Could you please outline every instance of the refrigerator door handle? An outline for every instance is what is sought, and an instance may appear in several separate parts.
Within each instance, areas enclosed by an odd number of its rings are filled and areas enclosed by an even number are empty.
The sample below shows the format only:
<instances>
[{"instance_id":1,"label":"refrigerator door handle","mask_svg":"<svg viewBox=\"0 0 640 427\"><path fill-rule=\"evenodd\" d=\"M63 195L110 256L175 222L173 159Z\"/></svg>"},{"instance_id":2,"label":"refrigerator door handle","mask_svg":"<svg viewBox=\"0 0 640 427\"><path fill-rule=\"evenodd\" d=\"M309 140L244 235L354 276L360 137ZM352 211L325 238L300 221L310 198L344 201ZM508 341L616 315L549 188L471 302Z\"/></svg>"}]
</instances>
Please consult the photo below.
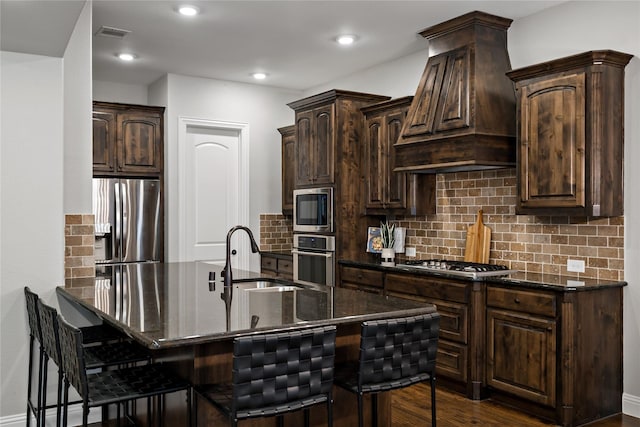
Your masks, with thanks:
<instances>
[{"instance_id":1,"label":"refrigerator door handle","mask_svg":"<svg viewBox=\"0 0 640 427\"><path fill-rule=\"evenodd\" d=\"M119 181L116 181L114 185L114 191L115 195L114 199L115 209L115 228L114 233L115 237L113 243L115 250L115 257L118 261L122 259L122 216L122 200L120 188L121 184Z\"/></svg>"},{"instance_id":2,"label":"refrigerator door handle","mask_svg":"<svg viewBox=\"0 0 640 427\"><path fill-rule=\"evenodd\" d=\"M121 261L127 261L129 250L129 229L130 203L130 187L129 180L124 180L120 182L121 188L121 195L120 199L121 207L120 213L121 217L120 241L121 249Z\"/></svg>"}]
</instances>

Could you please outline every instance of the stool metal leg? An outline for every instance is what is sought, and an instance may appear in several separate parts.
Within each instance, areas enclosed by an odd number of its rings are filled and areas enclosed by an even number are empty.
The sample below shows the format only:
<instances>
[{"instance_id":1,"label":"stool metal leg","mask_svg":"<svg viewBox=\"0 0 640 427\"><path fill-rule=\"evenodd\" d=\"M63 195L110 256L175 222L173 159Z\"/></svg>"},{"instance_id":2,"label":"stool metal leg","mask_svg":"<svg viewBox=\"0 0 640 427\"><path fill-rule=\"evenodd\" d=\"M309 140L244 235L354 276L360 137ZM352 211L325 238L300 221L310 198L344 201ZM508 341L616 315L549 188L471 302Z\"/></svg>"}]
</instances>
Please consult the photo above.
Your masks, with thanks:
<instances>
[{"instance_id":1,"label":"stool metal leg","mask_svg":"<svg viewBox=\"0 0 640 427\"><path fill-rule=\"evenodd\" d=\"M377 393L372 393L371 397L372 403L372 415L371 413L372 419L372 427L377 427L378 425L378 404Z\"/></svg>"},{"instance_id":2,"label":"stool metal leg","mask_svg":"<svg viewBox=\"0 0 640 427\"><path fill-rule=\"evenodd\" d=\"M431 395L431 397L432 427L436 427L436 400L435 381L435 377L433 374L430 379Z\"/></svg>"},{"instance_id":3,"label":"stool metal leg","mask_svg":"<svg viewBox=\"0 0 640 427\"><path fill-rule=\"evenodd\" d=\"M26 427L30 427L31 423L31 403L32 381L33 359L33 349L34 339L33 335L30 335L29 344L29 351L28 374L27 399L26 422Z\"/></svg>"},{"instance_id":4,"label":"stool metal leg","mask_svg":"<svg viewBox=\"0 0 640 427\"><path fill-rule=\"evenodd\" d=\"M42 393L41 404L40 408L41 414L41 420L39 425L46 426L46 397L48 373L48 366L49 358L45 351L43 360L44 364L43 368Z\"/></svg>"}]
</instances>

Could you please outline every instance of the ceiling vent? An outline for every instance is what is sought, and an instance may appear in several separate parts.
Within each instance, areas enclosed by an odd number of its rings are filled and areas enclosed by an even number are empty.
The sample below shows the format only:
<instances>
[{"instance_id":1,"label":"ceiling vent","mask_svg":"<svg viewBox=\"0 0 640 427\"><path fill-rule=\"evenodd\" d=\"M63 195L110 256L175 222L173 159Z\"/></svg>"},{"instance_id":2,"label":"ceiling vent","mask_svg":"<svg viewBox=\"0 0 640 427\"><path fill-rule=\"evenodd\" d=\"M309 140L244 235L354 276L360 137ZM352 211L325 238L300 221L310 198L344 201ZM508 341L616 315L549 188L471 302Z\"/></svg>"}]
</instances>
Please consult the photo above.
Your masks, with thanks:
<instances>
[{"instance_id":1,"label":"ceiling vent","mask_svg":"<svg viewBox=\"0 0 640 427\"><path fill-rule=\"evenodd\" d=\"M122 39L132 31L106 26L101 26L95 34L97 36L117 38Z\"/></svg>"}]
</instances>

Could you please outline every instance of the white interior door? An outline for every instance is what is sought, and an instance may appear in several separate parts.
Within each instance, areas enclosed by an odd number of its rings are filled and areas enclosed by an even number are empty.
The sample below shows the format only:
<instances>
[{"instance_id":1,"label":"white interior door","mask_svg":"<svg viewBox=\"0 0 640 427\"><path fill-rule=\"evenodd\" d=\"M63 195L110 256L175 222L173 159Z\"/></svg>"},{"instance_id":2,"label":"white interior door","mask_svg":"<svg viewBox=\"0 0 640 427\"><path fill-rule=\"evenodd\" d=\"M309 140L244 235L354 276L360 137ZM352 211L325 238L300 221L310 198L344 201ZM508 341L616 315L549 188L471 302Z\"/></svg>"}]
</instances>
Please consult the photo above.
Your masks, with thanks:
<instances>
[{"instance_id":1,"label":"white interior door","mask_svg":"<svg viewBox=\"0 0 640 427\"><path fill-rule=\"evenodd\" d=\"M182 259L187 261L206 260L216 263L224 264L226 252L226 236L229 229L238 224L246 225L248 214L248 177L246 171L246 157L248 138L248 128L242 124L180 118L180 149L182 170L180 174L181 186L180 200L182 213L180 222ZM250 248L249 243L238 243L239 236L234 236L233 248L238 248L238 254L233 257L233 268L248 268Z\"/></svg>"}]
</instances>

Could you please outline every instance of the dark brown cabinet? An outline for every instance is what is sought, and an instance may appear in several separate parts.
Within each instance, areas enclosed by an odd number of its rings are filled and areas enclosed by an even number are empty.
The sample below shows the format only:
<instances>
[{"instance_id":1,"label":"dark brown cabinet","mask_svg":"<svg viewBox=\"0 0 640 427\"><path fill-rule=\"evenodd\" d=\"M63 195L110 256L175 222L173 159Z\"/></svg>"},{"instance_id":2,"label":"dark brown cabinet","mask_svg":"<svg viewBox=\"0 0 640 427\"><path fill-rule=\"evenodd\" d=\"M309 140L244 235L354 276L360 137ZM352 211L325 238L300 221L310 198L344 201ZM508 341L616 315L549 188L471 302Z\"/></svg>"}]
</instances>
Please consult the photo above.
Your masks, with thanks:
<instances>
[{"instance_id":1,"label":"dark brown cabinet","mask_svg":"<svg viewBox=\"0 0 640 427\"><path fill-rule=\"evenodd\" d=\"M267 276L285 279L289 280L293 280L293 259L291 255L274 255L267 253L261 253L261 273Z\"/></svg>"},{"instance_id":2,"label":"dark brown cabinet","mask_svg":"<svg viewBox=\"0 0 640 427\"><path fill-rule=\"evenodd\" d=\"M295 120L296 134L295 138L296 172L296 188L332 187L334 195L334 210L333 214L336 250L335 259L360 259L368 255L362 250L362 242L366 242L368 218L362 216L364 202L361 195L363 128L364 124L364 116L360 108L387 100L389 97L365 93L337 90L330 90L288 104L295 112ZM380 223L376 221L373 225Z\"/></svg>"},{"instance_id":3,"label":"dark brown cabinet","mask_svg":"<svg viewBox=\"0 0 640 427\"><path fill-rule=\"evenodd\" d=\"M504 282L499 279L475 281L408 272L342 260L340 267L344 287L380 292L384 295L434 303L441 316L436 372L442 385L464 393L473 400L487 397L564 426L582 425L620 412L622 405L622 332L623 284L606 285L561 279L566 285L536 285L532 283Z\"/></svg>"},{"instance_id":4,"label":"dark brown cabinet","mask_svg":"<svg viewBox=\"0 0 640 427\"><path fill-rule=\"evenodd\" d=\"M365 132L362 168L364 174L365 214L372 215L404 214L415 215L423 215L435 213L435 175L417 174L410 174L399 172L394 172L395 164L395 151L393 146L399 137L412 97L405 97L369 106L361 109L365 116Z\"/></svg>"},{"instance_id":5,"label":"dark brown cabinet","mask_svg":"<svg viewBox=\"0 0 640 427\"><path fill-rule=\"evenodd\" d=\"M112 176L117 175L144 176L159 176L163 171L163 125L164 107L153 107L112 103L94 102L93 107L93 151L94 175Z\"/></svg>"},{"instance_id":6,"label":"dark brown cabinet","mask_svg":"<svg viewBox=\"0 0 640 427\"><path fill-rule=\"evenodd\" d=\"M328 185L334 183L334 121L335 113L333 104L321 106L307 111L296 112L296 149L297 167L295 171L295 177L296 187L302 187L314 185Z\"/></svg>"},{"instance_id":7,"label":"dark brown cabinet","mask_svg":"<svg viewBox=\"0 0 640 427\"><path fill-rule=\"evenodd\" d=\"M555 296L549 293L495 288L488 288L487 296L487 385L534 402L552 407L556 407L556 350L557 328L555 317L557 313Z\"/></svg>"},{"instance_id":8,"label":"dark brown cabinet","mask_svg":"<svg viewBox=\"0 0 640 427\"><path fill-rule=\"evenodd\" d=\"M588 216L619 216L623 214L623 170L624 68L632 56L614 51L593 51L508 72L508 76L517 84L518 140L517 158L518 178L518 196L516 212L520 214L542 214Z\"/></svg>"},{"instance_id":9,"label":"dark brown cabinet","mask_svg":"<svg viewBox=\"0 0 640 427\"><path fill-rule=\"evenodd\" d=\"M282 213L285 215L293 215L293 191L295 187L295 171L296 167L295 144L295 125L284 127L278 129L281 135L281 151L282 173Z\"/></svg>"}]
</instances>

